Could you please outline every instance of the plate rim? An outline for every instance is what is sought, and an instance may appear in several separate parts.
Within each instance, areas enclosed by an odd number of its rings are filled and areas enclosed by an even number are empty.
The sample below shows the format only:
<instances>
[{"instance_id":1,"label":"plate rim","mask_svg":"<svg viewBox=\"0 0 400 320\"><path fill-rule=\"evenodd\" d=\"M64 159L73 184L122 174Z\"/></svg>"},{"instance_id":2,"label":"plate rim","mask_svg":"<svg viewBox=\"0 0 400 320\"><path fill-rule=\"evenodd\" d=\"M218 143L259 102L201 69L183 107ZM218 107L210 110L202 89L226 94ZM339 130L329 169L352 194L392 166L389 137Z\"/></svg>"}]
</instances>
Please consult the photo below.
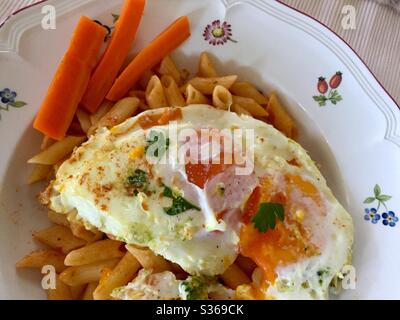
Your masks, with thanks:
<instances>
[{"instance_id":1,"label":"plate rim","mask_svg":"<svg viewBox=\"0 0 400 320\"><path fill-rule=\"evenodd\" d=\"M296 12L319 24L321 26L326 29L335 36L351 50L359 60L366 68L386 94L392 101L397 107L400 112L400 100L398 103L391 93L387 90L383 84L379 79L365 60L346 40L330 27L326 24L306 12L303 11L283 2L283 0L274 0L279 4ZM48 0L38 0L40 1L22 7L11 13L6 17L3 20L0 24L0 31L12 17L16 16L21 13L31 8L50 1ZM240 2L244 2L249 3L245 0L220 0L226 8L231 6ZM266 4L268 0L258 0Z\"/></svg>"}]
</instances>

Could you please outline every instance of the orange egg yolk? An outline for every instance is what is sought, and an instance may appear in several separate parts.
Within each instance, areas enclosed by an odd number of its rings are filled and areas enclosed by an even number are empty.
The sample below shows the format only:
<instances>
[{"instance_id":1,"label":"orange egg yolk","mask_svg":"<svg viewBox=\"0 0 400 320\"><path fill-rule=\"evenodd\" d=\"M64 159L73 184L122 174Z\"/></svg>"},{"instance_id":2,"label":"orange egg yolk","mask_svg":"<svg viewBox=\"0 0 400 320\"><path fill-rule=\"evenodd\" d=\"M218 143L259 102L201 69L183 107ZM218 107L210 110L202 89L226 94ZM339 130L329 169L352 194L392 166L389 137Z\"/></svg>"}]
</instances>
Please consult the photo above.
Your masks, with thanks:
<instances>
[{"instance_id":1,"label":"orange egg yolk","mask_svg":"<svg viewBox=\"0 0 400 320\"><path fill-rule=\"evenodd\" d=\"M226 168L226 165L222 164L194 164L188 163L185 168L187 176L189 181L194 184L201 188L204 188L206 182L210 179L227 169Z\"/></svg>"},{"instance_id":2,"label":"orange egg yolk","mask_svg":"<svg viewBox=\"0 0 400 320\"><path fill-rule=\"evenodd\" d=\"M219 155L219 163L212 163L217 161L209 159L208 163L196 163L190 162L186 164L185 169L188 179L188 181L194 184L203 189L207 181L229 168L233 164L225 164L224 141L222 137L214 130L207 140L202 141L201 143L207 143L214 139L219 143L221 151ZM200 133L198 131L198 140L201 141L200 137Z\"/></svg>"},{"instance_id":3,"label":"orange egg yolk","mask_svg":"<svg viewBox=\"0 0 400 320\"><path fill-rule=\"evenodd\" d=\"M260 186L256 188L245 205L243 220L244 225L241 230L240 239L240 253L245 256L252 259L264 272L263 284L267 287L275 282L277 276L275 268L293 263L305 257L309 257L317 254L318 249L315 245L311 243L309 234L300 221L295 217L296 203L290 203L292 193L296 191L302 197L308 197L318 205L322 202L315 186L297 176L286 175L285 178L285 185L281 190L274 186L270 178L266 177L261 179ZM262 233L254 227L251 219L257 212L261 202L267 202L280 203L284 206L285 212L285 217L284 222L277 221L275 229Z\"/></svg>"}]
</instances>

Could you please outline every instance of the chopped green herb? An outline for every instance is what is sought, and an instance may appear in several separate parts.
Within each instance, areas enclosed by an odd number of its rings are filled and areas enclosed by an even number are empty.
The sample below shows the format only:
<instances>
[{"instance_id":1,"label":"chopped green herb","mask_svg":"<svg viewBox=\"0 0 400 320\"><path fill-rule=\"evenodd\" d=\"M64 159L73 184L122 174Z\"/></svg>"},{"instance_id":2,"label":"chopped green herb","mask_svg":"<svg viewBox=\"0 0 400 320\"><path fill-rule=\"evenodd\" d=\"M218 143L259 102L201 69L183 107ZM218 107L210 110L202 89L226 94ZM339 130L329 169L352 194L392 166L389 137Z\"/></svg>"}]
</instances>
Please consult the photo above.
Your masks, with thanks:
<instances>
[{"instance_id":1,"label":"chopped green herb","mask_svg":"<svg viewBox=\"0 0 400 320\"><path fill-rule=\"evenodd\" d=\"M158 158L161 158L169 148L170 144L170 140L169 138L165 138L165 134L163 133L164 132L152 130L149 135L149 139L147 141L147 146L145 147L145 151L147 155Z\"/></svg>"},{"instance_id":2,"label":"chopped green herb","mask_svg":"<svg viewBox=\"0 0 400 320\"><path fill-rule=\"evenodd\" d=\"M197 276L191 276L181 283L181 286L185 294L186 298L186 300L207 300L208 298L208 294L206 285L203 279Z\"/></svg>"},{"instance_id":3,"label":"chopped green herb","mask_svg":"<svg viewBox=\"0 0 400 320\"><path fill-rule=\"evenodd\" d=\"M329 268L324 268L326 269L321 269L317 271L317 275L319 278L320 279L318 281L321 286L323 283L323 279L325 276L325 275L329 274Z\"/></svg>"},{"instance_id":4,"label":"chopped green herb","mask_svg":"<svg viewBox=\"0 0 400 320\"><path fill-rule=\"evenodd\" d=\"M317 271L317 275L320 277L322 277L324 275L329 273L329 269L327 268L323 269L321 269Z\"/></svg>"},{"instance_id":5,"label":"chopped green herb","mask_svg":"<svg viewBox=\"0 0 400 320\"><path fill-rule=\"evenodd\" d=\"M284 209L282 204L276 203L261 203L256 215L251 220L254 224L255 228L262 233L264 233L271 229L275 229L277 219L284 221Z\"/></svg>"},{"instance_id":6,"label":"chopped green herb","mask_svg":"<svg viewBox=\"0 0 400 320\"><path fill-rule=\"evenodd\" d=\"M145 171L138 169L137 169L133 174L128 177L127 182L130 186L137 188L137 189L142 188L148 183L148 179L147 174Z\"/></svg>"},{"instance_id":7,"label":"chopped green herb","mask_svg":"<svg viewBox=\"0 0 400 320\"><path fill-rule=\"evenodd\" d=\"M126 181L126 188L128 191L130 195L135 195L136 197L139 192L139 191L143 191L147 188L149 183L148 179L147 174L144 170L137 169L130 175L128 177Z\"/></svg>"},{"instance_id":8,"label":"chopped green herb","mask_svg":"<svg viewBox=\"0 0 400 320\"><path fill-rule=\"evenodd\" d=\"M200 208L194 205L179 195L175 195L172 189L166 186L164 186L164 190L163 195L166 197L170 198L174 201L173 202L172 206L168 208L164 208L164 212L169 215L174 216L182 213L189 210L193 209L198 211L202 210Z\"/></svg>"}]
</instances>

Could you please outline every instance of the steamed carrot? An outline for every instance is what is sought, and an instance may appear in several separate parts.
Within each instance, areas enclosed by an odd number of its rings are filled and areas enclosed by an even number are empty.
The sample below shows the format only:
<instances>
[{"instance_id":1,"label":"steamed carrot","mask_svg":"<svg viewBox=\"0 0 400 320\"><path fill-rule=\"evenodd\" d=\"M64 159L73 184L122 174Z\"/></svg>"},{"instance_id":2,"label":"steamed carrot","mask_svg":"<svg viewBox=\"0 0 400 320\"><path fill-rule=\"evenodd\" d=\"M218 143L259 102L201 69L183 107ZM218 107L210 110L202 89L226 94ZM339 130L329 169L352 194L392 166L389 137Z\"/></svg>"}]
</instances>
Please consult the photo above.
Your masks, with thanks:
<instances>
[{"instance_id":1,"label":"steamed carrot","mask_svg":"<svg viewBox=\"0 0 400 320\"><path fill-rule=\"evenodd\" d=\"M96 111L104 99L106 95L112 86L128 54L133 42L143 14L145 4L145 0L125 0L119 19L110 42L106 50L94 72L89 82L89 84L81 103L86 109L92 113Z\"/></svg>"},{"instance_id":2,"label":"steamed carrot","mask_svg":"<svg viewBox=\"0 0 400 320\"><path fill-rule=\"evenodd\" d=\"M79 103L85 91L90 78L90 75L97 62L97 58L103 43L104 38L106 34L106 29L83 15L80 19L73 35L70 45L61 62L51 83L46 96L34 122L34 128L53 139L60 140L65 137L66 132L71 124Z\"/></svg>"},{"instance_id":3,"label":"steamed carrot","mask_svg":"<svg viewBox=\"0 0 400 320\"><path fill-rule=\"evenodd\" d=\"M176 20L134 58L128 66L117 79L106 97L108 100L117 101L124 97L128 92L136 83L144 72L152 68L159 63L162 59L164 57L174 50L190 36L190 31L189 20L187 16L183 16Z\"/></svg>"}]
</instances>

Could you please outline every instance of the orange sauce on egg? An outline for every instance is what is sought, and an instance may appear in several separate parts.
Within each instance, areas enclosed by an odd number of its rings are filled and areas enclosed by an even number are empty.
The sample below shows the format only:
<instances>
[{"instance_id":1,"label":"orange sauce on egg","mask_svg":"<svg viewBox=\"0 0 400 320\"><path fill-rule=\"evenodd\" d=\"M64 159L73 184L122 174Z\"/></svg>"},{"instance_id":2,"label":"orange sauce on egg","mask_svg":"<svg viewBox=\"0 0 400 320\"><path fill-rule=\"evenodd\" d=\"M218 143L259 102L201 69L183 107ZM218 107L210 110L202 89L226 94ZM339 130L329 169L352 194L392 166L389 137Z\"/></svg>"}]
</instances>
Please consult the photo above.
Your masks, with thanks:
<instances>
[{"instance_id":1,"label":"orange sauce on egg","mask_svg":"<svg viewBox=\"0 0 400 320\"><path fill-rule=\"evenodd\" d=\"M185 167L186 172L188 179L188 181L196 185L201 188L204 188L206 182L212 178L225 170L226 170L226 165L222 164L205 164L197 163L193 164L188 162Z\"/></svg>"},{"instance_id":2,"label":"orange sauce on egg","mask_svg":"<svg viewBox=\"0 0 400 320\"><path fill-rule=\"evenodd\" d=\"M139 117L138 121L141 128L144 129L148 129L155 126L161 125L165 125L171 122L172 121L178 120L182 118L182 110L179 108L170 108L166 109L161 112L156 112L149 115L146 114Z\"/></svg>"}]
</instances>

